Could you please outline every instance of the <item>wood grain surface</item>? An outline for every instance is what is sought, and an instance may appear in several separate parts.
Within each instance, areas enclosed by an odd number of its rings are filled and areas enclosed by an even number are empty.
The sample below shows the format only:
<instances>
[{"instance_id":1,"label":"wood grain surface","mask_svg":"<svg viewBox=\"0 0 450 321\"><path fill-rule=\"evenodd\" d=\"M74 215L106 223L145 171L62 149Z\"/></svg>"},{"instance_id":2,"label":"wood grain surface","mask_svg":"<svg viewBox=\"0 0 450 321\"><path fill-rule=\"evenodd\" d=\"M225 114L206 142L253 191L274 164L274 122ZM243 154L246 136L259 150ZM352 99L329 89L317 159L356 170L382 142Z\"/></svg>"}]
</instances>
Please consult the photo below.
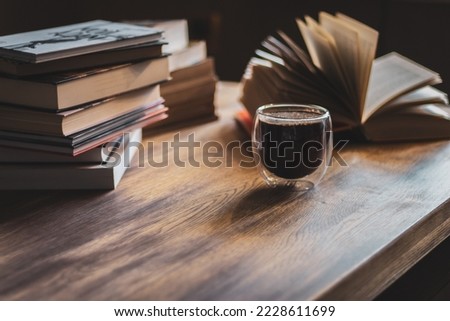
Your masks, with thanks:
<instances>
[{"instance_id":1,"label":"wood grain surface","mask_svg":"<svg viewBox=\"0 0 450 321\"><path fill-rule=\"evenodd\" d=\"M175 132L170 132L157 136L146 136L146 142L155 142L150 157L160 161L165 154L171 164L162 168L151 167L144 159L144 167L129 168L116 191L60 191L2 192L0 203L0 299L7 300L292 300L319 299L372 299L450 234L450 145L449 141L378 145L368 144L347 146L341 154L348 166L341 166L335 161L319 186L304 195L265 187L255 168L239 167L240 161L249 161L248 155L230 148L215 160L228 160L215 169L205 165L180 167L175 164L174 149L164 150L162 141L173 141ZM185 129L180 132L181 140L186 140L192 132L203 147L209 140L223 144L246 140L233 119L234 112L239 108L237 83L219 83L217 102L220 117L218 121ZM192 155L182 151L180 159L202 160L202 148L197 148Z\"/></svg>"}]
</instances>

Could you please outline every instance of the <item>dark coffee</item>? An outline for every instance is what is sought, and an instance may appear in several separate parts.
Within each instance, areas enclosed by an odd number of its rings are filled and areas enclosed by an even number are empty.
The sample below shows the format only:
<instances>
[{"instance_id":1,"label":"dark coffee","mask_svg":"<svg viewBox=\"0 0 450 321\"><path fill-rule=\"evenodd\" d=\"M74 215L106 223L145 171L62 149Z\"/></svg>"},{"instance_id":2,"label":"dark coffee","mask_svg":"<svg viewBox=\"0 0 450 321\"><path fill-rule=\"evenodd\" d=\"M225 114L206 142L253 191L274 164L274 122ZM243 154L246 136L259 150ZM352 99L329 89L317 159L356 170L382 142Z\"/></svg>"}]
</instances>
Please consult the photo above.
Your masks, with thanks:
<instances>
[{"instance_id":1,"label":"dark coffee","mask_svg":"<svg viewBox=\"0 0 450 321\"><path fill-rule=\"evenodd\" d=\"M324 126L322 122L313 121L304 123L290 124L279 124L275 121L268 122L261 120L259 126L261 141L261 147L259 150L259 155L263 166L270 172L279 177L287 179L296 179L304 177L313 173L322 163L325 157L323 144ZM300 118L310 118L317 117L317 114L305 113Z\"/></svg>"}]
</instances>

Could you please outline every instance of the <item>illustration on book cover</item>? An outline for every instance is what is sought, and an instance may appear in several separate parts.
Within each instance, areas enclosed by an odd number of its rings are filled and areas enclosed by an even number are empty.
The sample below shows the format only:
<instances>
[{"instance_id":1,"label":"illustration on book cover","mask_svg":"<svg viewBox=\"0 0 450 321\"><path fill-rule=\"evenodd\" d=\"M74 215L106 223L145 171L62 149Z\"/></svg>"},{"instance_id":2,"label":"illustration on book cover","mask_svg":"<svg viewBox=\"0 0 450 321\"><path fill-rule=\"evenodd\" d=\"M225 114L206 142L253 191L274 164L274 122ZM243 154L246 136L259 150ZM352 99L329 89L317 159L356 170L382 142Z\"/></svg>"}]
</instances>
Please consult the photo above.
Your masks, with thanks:
<instances>
[{"instance_id":1,"label":"illustration on book cover","mask_svg":"<svg viewBox=\"0 0 450 321\"><path fill-rule=\"evenodd\" d=\"M151 40L158 40L161 32L156 29L132 25L101 20L95 20L93 21L58 27L0 37L0 49L5 51L17 53L37 55L60 51L71 50L83 47L88 47L108 43L114 43L129 39L137 39L142 37L155 36L156 38Z\"/></svg>"}]
</instances>

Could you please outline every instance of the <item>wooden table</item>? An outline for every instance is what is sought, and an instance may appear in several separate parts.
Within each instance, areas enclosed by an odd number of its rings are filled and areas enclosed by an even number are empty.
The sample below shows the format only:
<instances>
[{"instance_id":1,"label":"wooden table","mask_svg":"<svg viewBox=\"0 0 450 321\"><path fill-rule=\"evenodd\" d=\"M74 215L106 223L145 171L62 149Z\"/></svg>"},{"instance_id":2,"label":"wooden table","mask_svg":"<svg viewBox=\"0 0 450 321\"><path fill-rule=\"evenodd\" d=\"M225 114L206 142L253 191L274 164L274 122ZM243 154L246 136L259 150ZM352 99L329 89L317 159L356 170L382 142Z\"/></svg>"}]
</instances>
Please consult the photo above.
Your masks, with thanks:
<instances>
[{"instance_id":1,"label":"wooden table","mask_svg":"<svg viewBox=\"0 0 450 321\"><path fill-rule=\"evenodd\" d=\"M145 138L147 142L154 142L153 159L160 160L165 153L171 164L163 168L146 167L129 169L116 191L67 191L5 192L0 195L0 299L171 300L290 300L319 299L372 299L450 234L450 143L446 141L407 144L361 145L348 146L341 154L349 166L341 166L335 161L318 187L303 195L266 188L255 168L239 168L239 160L248 160L247 156L235 150L233 159L230 151L215 159L229 162L213 169L207 165L179 167L174 164L173 149L163 152L162 141L173 141L175 132ZM239 109L237 84L221 83L218 88L219 121L182 130L179 138L185 141L192 132L203 147L209 140L224 144L245 139L233 119L234 112ZM201 160L202 148L196 148L190 159ZM181 152L180 158L189 156L187 152Z\"/></svg>"}]
</instances>

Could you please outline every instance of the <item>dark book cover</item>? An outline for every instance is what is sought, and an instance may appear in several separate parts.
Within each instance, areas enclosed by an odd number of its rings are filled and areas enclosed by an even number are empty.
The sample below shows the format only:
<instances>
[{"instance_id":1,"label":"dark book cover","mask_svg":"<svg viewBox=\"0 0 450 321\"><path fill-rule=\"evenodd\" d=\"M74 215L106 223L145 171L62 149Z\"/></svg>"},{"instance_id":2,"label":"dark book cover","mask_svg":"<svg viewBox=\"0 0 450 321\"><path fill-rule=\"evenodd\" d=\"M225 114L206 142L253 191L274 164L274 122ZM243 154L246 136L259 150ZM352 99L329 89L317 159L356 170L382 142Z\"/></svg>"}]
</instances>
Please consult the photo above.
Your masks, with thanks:
<instances>
[{"instance_id":1,"label":"dark book cover","mask_svg":"<svg viewBox=\"0 0 450 321\"><path fill-rule=\"evenodd\" d=\"M29 63L0 57L0 73L17 77L21 77L44 74L49 74L53 73L92 68L117 64L121 64L154 58L162 57L162 46L167 43L157 41L153 42L106 50L98 52L89 53L65 58L38 63Z\"/></svg>"},{"instance_id":2,"label":"dark book cover","mask_svg":"<svg viewBox=\"0 0 450 321\"><path fill-rule=\"evenodd\" d=\"M35 63L59 59L82 54L95 52L109 49L118 48L160 40L162 36L162 32L158 29L136 25L99 20L96 20L87 22L52 28L9 35L0 37L0 56L19 61Z\"/></svg>"}]
</instances>

